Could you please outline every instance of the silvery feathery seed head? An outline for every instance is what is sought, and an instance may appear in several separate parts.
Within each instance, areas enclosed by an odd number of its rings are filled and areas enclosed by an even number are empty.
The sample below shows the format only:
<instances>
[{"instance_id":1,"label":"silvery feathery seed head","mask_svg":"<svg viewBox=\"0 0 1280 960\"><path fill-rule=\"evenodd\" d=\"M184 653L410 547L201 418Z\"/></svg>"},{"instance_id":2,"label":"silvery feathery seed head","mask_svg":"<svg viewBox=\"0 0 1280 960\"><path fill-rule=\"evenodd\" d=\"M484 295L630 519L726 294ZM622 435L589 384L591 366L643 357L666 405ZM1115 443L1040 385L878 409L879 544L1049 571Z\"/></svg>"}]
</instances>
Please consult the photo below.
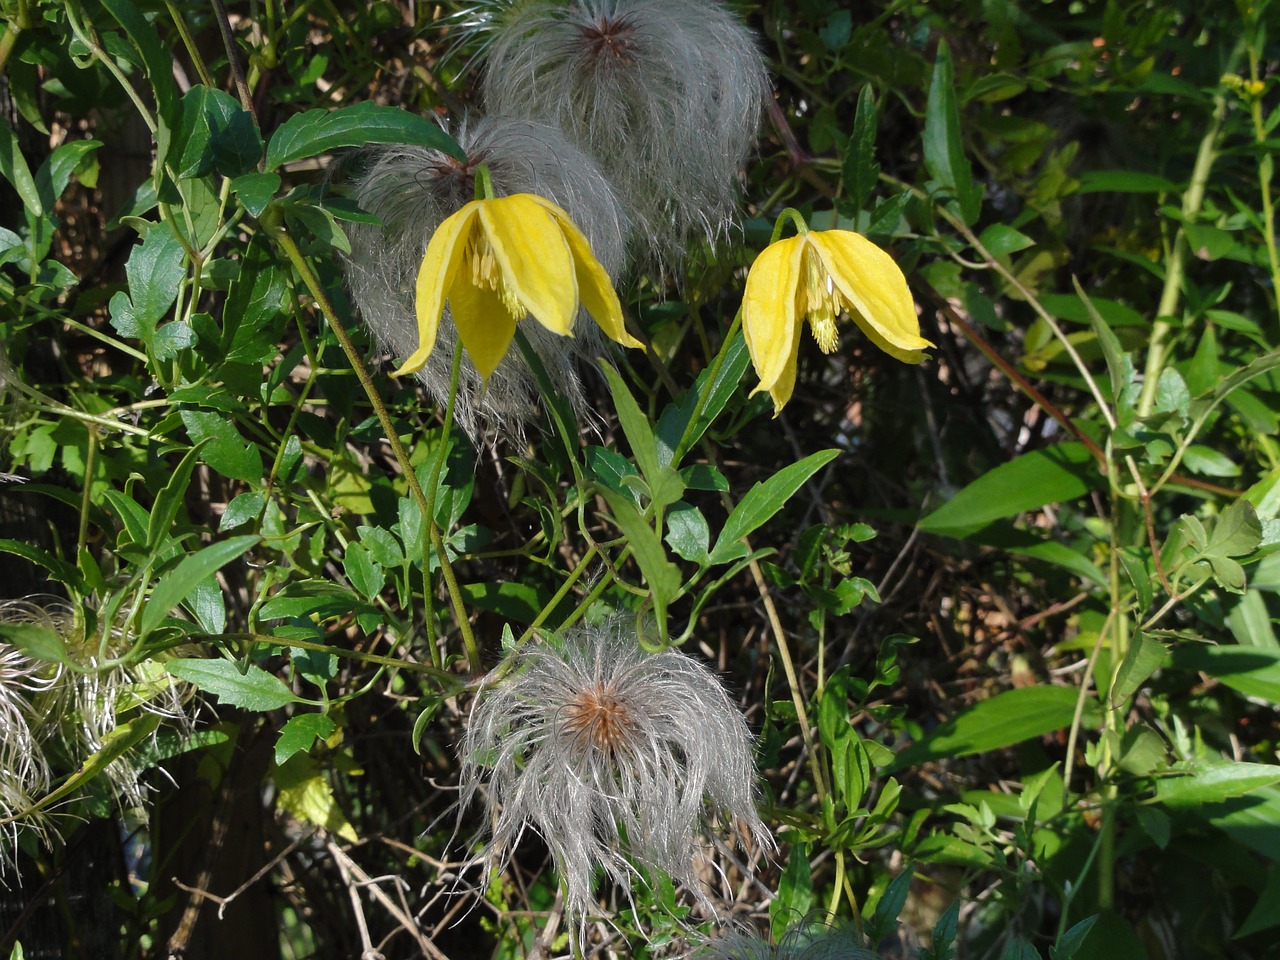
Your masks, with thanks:
<instances>
[{"instance_id":1,"label":"silvery feathery seed head","mask_svg":"<svg viewBox=\"0 0 1280 960\"><path fill-rule=\"evenodd\" d=\"M622 271L630 226L612 187L591 159L550 126L532 120L490 116L462 122L455 137L469 159L464 163L440 151L418 146L386 146L366 150L367 165L354 182L354 197L362 208L378 217L383 225L353 224L348 229L352 251L344 266L354 300L380 348L403 359L419 347L414 298L416 277L429 240L442 221L474 198L474 177L479 163L488 166L496 196L533 193L563 207L587 238L598 261L615 281ZM490 428L518 439L536 409L537 386L518 350L512 350L489 378L487 390L469 360L464 360L454 418L473 440ZM560 337L536 323L521 326L555 386L580 415L585 411L576 362L602 353L603 341L594 322L577 323L574 338ZM417 376L442 408L447 400L457 336L447 309L433 352Z\"/></svg>"},{"instance_id":2,"label":"silvery feathery seed head","mask_svg":"<svg viewBox=\"0 0 1280 960\"><path fill-rule=\"evenodd\" d=\"M737 219L740 172L757 139L769 83L765 63L751 31L717 0L544 0L492 0L497 10L487 24L483 97L487 108L498 113L545 118L593 156L617 187L634 224L641 252L650 265L662 271L680 264L687 241L699 235L714 245ZM503 15L502 8L511 4L519 16Z\"/></svg>"},{"instance_id":3,"label":"silvery feathery seed head","mask_svg":"<svg viewBox=\"0 0 1280 960\"><path fill-rule=\"evenodd\" d=\"M0 642L0 820L22 813L47 794L55 771L70 772L101 750L124 716L138 710L158 714L185 727L190 724L184 705L190 694L186 684L168 675L159 663L150 660L131 668L117 666L95 669L102 654L98 638L85 637L84 619L67 606L19 600L0 603L0 623L29 625L56 634L68 661L80 670L32 658L13 645ZM110 793L126 806L141 806L145 796L140 770L132 754L126 751L101 772ZM57 827L47 815L39 812L17 817L4 839L15 842L18 828L31 830L44 839ZM122 631L108 627L107 657L119 656L129 645ZM0 867L9 856L0 848Z\"/></svg>"},{"instance_id":4,"label":"silvery feathery seed head","mask_svg":"<svg viewBox=\"0 0 1280 960\"><path fill-rule=\"evenodd\" d=\"M687 886L704 905L711 906L695 872L700 833L711 812L762 848L773 843L755 808L752 740L745 721L713 674L698 662L677 650L647 653L621 621L569 631L561 641L529 646L516 653L478 693L461 746L463 806L482 793L494 834L487 853L491 862L503 864L526 827L534 827L549 847L564 885L567 925L580 938L593 904L593 874L598 867L629 893L635 864L660 869Z\"/></svg>"},{"instance_id":5,"label":"silvery feathery seed head","mask_svg":"<svg viewBox=\"0 0 1280 960\"><path fill-rule=\"evenodd\" d=\"M786 931L775 945L754 933L741 930L731 930L718 937L706 940L690 951L689 960L879 960L879 954L864 948L862 936L851 926L802 921Z\"/></svg>"}]
</instances>

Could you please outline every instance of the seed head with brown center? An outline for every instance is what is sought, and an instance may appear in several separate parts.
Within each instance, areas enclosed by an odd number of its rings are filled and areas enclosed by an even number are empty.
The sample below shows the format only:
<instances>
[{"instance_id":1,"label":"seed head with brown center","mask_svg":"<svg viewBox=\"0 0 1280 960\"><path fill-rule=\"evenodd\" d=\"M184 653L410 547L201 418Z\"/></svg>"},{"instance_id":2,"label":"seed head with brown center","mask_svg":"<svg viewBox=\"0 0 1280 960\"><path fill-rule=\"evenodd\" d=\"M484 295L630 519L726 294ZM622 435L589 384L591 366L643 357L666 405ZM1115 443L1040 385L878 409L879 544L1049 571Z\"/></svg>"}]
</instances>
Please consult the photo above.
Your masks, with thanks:
<instances>
[{"instance_id":1,"label":"seed head with brown center","mask_svg":"<svg viewBox=\"0 0 1280 960\"><path fill-rule=\"evenodd\" d=\"M529 646L516 653L478 694L461 746L462 806L481 796L494 832L486 855L491 863L502 867L525 829L532 826L547 843L565 886L570 932L579 936L594 906L595 870L600 869L629 894L637 866L665 871L708 907L711 903L694 869L701 845L699 838L711 815L740 837L768 847L773 844L755 809L752 742L746 723L713 674L695 660L673 649L651 654L640 648L635 632L617 622L570 631L563 639Z\"/></svg>"}]
</instances>

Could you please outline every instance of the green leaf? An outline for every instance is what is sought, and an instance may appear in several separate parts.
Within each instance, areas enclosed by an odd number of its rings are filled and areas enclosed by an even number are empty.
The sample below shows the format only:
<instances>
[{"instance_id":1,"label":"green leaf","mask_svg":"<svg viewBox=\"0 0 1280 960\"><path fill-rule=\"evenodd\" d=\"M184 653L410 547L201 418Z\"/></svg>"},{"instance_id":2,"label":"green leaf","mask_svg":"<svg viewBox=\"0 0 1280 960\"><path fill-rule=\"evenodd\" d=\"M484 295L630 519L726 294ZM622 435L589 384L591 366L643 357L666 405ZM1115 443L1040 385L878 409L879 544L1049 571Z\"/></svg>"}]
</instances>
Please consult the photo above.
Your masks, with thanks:
<instances>
[{"instance_id":1,"label":"green leaf","mask_svg":"<svg viewBox=\"0 0 1280 960\"><path fill-rule=\"evenodd\" d=\"M618 452L590 444L584 451L584 458L590 475L596 482L613 491L628 498L639 508L642 504L642 495L633 482L627 482L640 477L631 461Z\"/></svg>"},{"instance_id":2,"label":"green leaf","mask_svg":"<svg viewBox=\"0 0 1280 960\"><path fill-rule=\"evenodd\" d=\"M259 608L258 617L263 620L280 619L291 619L314 615L322 619L332 616L345 614L364 607L363 603L357 594L350 589L327 580L312 579L292 581Z\"/></svg>"},{"instance_id":3,"label":"green leaf","mask_svg":"<svg viewBox=\"0 0 1280 960\"><path fill-rule=\"evenodd\" d=\"M635 460L651 489L659 482L660 467L655 439L647 418L639 408L633 396L619 374L609 363L602 361L601 366L608 382L616 413Z\"/></svg>"},{"instance_id":4,"label":"green leaf","mask_svg":"<svg viewBox=\"0 0 1280 960\"><path fill-rule=\"evenodd\" d=\"M344 572L357 591L367 599L373 599L380 593L385 583L385 574L381 566L374 562L367 548L360 543L356 542L347 544L343 560Z\"/></svg>"},{"instance_id":5,"label":"green leaf","mask_svg":"<svg viewBox=\"0 0 1280 960\"><path fill-rule=\"evenodd\" d=\"M707 560L710 540L710 532L708 523L700 510L686 503L676 503L668 512L666 516L667 530L666 541L677 555L688 561L701 564Z\"/></svg>"},{"instance_id":6,"label":"green leaf","mask_svg":"<svg viewBox=\"0 0 1280 960\"><path fill-rule=\"evenodd\" d=\"M750 361L750 357L742 333L738 332L727 346L723 347L724 357L713 381L710 381L711 368L704 369L696 379L693 387L680 397L679 401L664 408L657 422L656 433L658 460L664 466L672 464L678 449L682 454L691 448L720 414L737 389ZM688 427L700 400L705 394L705 399L692 427Z\"/></svg>"},{"instance_id":7,"label":"green leaf","mask_svg":"<svg viewBox=\"0 0 1280 960\"><path fill-rule=\"evenodd\" d=\"M1185 775L1157 780L1156 796L1159 801L1170 807L1192 807L1243 796L1254 791L1280 782L1280 765L1239 762L1210 763L1198 763Z\"/></svg>"},{"instance_id":8,"label":"green leaf","mask_svg":"<svg viewBox=\"0 0 1280 960\"><path fill-rule=\"evenodd\" d=\"M250 663L243 674L237 664L226 659L180 659L169 660L165 665L168 673L192 684L201 690L218 698L220 702L252 711L270 711L299 700L280 679Z\"/></svg>"},{"instance_id":9,"label":"green leaf","mask_svg":"<svg viewBox=\"0 0 1280 960\"><path fill-rule=\"evenodd\" d=\"M332 734L335 728L335 723L327 714L315 713L303 713L291 717L280 730L275 747L275 759L277 766L284 764L289 758L300 751L307 751L317 739L324 740Z\"/></svg>"},{"instance_id":10,"label":"green leaf","mask_svg":"<svg viewBox=\"0 0 1280 960\"><path fill-rule=\"evenodd\" d=\"M831 449L812 454L799 462L784 468L768 479L753 486L733 510L724 525L709 558L711 564L725 563L747 555L749 549L741 541L776 514L804 483L820 469L840 455L840 450Z\"/></svg>"},{"instance_id":11,"label":"green leaf","mask_svg":"<svg viewBox=\"0 0 1280 960\"><path fill-rule=\"evenodd\" d=\"M659 634L665 644L667 637L666 609L679 590L681 583L680 571L669 559L660 539L636 508L628 501L610 491L602 490L601 494L609 505L614 522L627 538L633 555L649 587Z\"/></svg>"},{"instance_id":12,"label":"green leaf","mask_svg":"<svg viewBox=\"0 0 1280 960\"><path fill-rule=\"evenodd\" d=\"M0 553L8 553L21 557L46 569L56 581L66 584L79 592L83 592L84 580L78 568L74 565L55 556L40 548L24 542L4 538L0 538Z\"/></svg>"},{"instance_id":13,"label":"green leaf","mask_svg":"<svg viewBox=\"0 0 1280 960\"><path fill-rule=\"evenodd\" d=\"M1000 955L1000 960L1040 960L1040 955L1033 945L1019 937L1013 937Z\"/></svg>"},{"instance_id":14,"label":"green leaf","mask_svg":"<svg viewBox=\"0 0 1280 960\"><path fill-rule=\"evenodd\" d=\"M163 45L155 28L144 16L138 4L132 0L102 0L102 5L121 26L138 49L161 114L161 120L171 129L175 125L178 115L177 87L173 75L173 56ZM162 164L165 158L162 150L156 162Z\"/></svg>"},{"instance_id":15,"label":"green leaf","mask_svg":"<svg viewBox=\"0 0 1280 960\"><path fill-rule=\"evenodd\" d=\"M1050 504L1077 499L1102 483L1102 478L1093 467L1094 458L1082 443L1066 442L1046 449L1033 451L994 468L961 490L947 502L918 522L919 528L928 533L963 539L993 522Z\"/></svg>"},{"instance_id":16,"label":"green leaf","mask_svg":"<svg viewBox=\"0 0 1280 960\"><path fill-rule=\"evenodd\" d=\"M1261 539L1261 525L1253 506L1248 500L1241 498L1228 505L1221 513L1210 534L1206 551L1229 557L1247 556L1257 549Z\"/></svg>"},{"instance_id":17,"label":"green leaf","mask_svg":"<svg viewBox=\"0 0 1280 960\"><path fill-rule=\"evenodd\" d=\"M185 557L171 570L158 580L148 599L139 623L139 631L144 638L180 605L199 584L229 562L241 556L261 540L256 536L240 536L211 544Z\"/></svg>"},{"instance_id":18,"label":"green leaf","mask_svg":"<svg viewBox=\"0 0 1280 960\"><path fill-rule=\"evenodd\" d=\"M16 135L8 123L0 125L0 172L12 185L30 214L38 218L45 216L44 205L28 164L20 149Z\"/></svg>"},{"instance_id":19,"label":"green leaf","mask_svg":"<svg viewBox=\"0 0 1280 960\"><path fill-rule=\"evenodd\" d=\"M1269 873L1267 883L1259 893L1257 901L1253 908L1233 935L1232 939L1240 939L1262 931L1280 926L1280 868L1273 864Z\"/></svg>"},{"instance_id":20,"label":"green leaf","mask_svg":"<svg viewBox=\"0 0 1280 960\"><path fill-rule=\"evenodd\" d=\"M1128 379L1127 369L1124 360L1124 352L1116 335L1103 318L1085 292L1078 279L1073 276L1072 280L1077 294L1084 305L1092 328L1102 349L1107 366L1112 390L1111 394L1113 403L1119 403L1124 394Z\"/></svg>"},{"instance_id":21,"label":"green leaf","mask_svg":"<svg viewBox=\"0 0 1280 960\"><path fill-rule=\"evenodd\" d=\"M777 895L769 904L769 911L772 934L775 941L781 939L786 931L800 918L807 916L814 903L813 882L808 860L808 844L797 842L792 845L787 865L779 877Z\"/></svg>"},{"instance_id":22,"label":"green leaf","mask_svg":"<svg viewBox=\"0 0 1280 960\"><path fill-rule=\"evenodd\" d=\"M902 870L889 884L880 898L875 902L874 913L868 925L867 933L871 943L878 943L895 932L898 927L898 919L905 905L914 870L908 868Z\"/></svg>"},{"instance_id":23,"label":"green leaf","mask_svg":"<svg viewBox=\"0 0 1280 960\"><path fill-rule=\"evenodd\" d=\"M1202 644L1188 644L1177 647L1172 653L1171 665L1180 669L1206 673L1242 694L1280 704L1280 651L1269 647L1225 646L1214 646Z\"/></svg>"},{"instance_id":24,"label":"green leaf","mask_svg":"<svg viewBox=\"0 0 1280 960\"><path fill-rule=\"evenodd\" d=\"M176 236L167 224L154 224L147 232L141 243L134 247L126 264L129 292L127 296L122 292L115 294L110 301L111 323L121 335L138 339L154 352L157 326L174 302L186 272L184 251Z\"/></svg>"},{"instance_id":25,"label":"green leaf","mask_svg":"<svg viewBox=\"0 0 1280 960\"><path fill-rule=\"evenodd\" d=\"M316 109L291 116L272 136L267 148L266 170L273 171L286 164L346 147L362 147L374 144L407 144L434 148L463 161L468 158L452 138L433 122L408 111L366 101L332 111Z\"/></svg>"},{"instance_id":26,"label":"green leaf","mask_svg":"<svg viewBox=\"0 0 1280 960\"><path fill-rule=\"evenodd\" d=\"M170 538L170 530L177 516L187 492L188 483L198 461L200 446L198 445L188 451L179 462L172 475L156 497L148 522L146 537L144 545L150 551L156 550L162 542Z\"/></svg>"},{"instance_id":27,"label":"green leaf","mask_svg":"<svg viewBox=\"0 0 1280 960\"><path fill-rule=\"evenodd\" d=\"M51 663L65 663L67 659L65 641L58 631L45 625L32 623L0 623L0 640L20 649L27 657Z\"/></svg>"},{"instance_id":28,"label":"green leaf","mask_svg":"<svg viewBox=\"0 0 1280 960\"><path fill-rule=\"evenodd\" d=\"M231 181L231 189L251 215L255 217L260 216L282 185L279 174L251 172L241 175Z\"/></svg>"},{"instance_id":29,"label":"green leaf","mask_svg":"<svg viewBox=\"0 0 1280 960\"><path fill-rule=\"evenodd\" d=\"M194 443L208 441L202 448L202 457L209 467L226 477L251 483L255 483L262 479L263 469L261 456L256 446L245 441L231 419L210 411L182 410L179 415Z\"/></svg>"},{"instance_id":30,"label":"green leaf","mask_svg":"<svg viewBox=\"0 0 1280 960\"><path fill-rule=\"evenodd\" d=\"M926 168L936 183L954 197L957 202L961 219L969 225L976 221L981 206L981 189L974 184L970 167L964 153L960 130L951 56L947 42L943 39L939 44L928 96L923 143Z\"/></svg>"},{"instance_id":31,"label":"green leaf","mask_svg":"<svg viewBox=\"0 0 1280 960\"><path fill-rule=\"evenodd\" d=\"M960 899L952 900L951 905L944 911L935 924L932 933L932 943L930 948L921 955L924 960L951 960L955 955L954 945L958 927L958 916L960 905Z\"/></svg>"},{"instance_id":32,"label":"green leaf","mask_svg":"<svg viewBox=\"0 0 1280 960\"><path fill-rule=\"evenodd\" d=\"M1167 650L1164 644L1139 630L1132 638L1123 661L1118 671L1110 693L1111 702L1118 710L1164 662L1167 655Z\"/></svg>"},{"instance_id":33,"label":"green leaf","mask_svg":"<svg viewBox=\"0 0 1280 960\"><path fill-rule=\"evenodd\" d=\"M901 752L887 772L893 773L939 757L960 757L992 751L1065 728L1071 724L1079 694L1074 688L1042 685L1008 690L968 708L914 745ZM1095 726L1098 716L1096 702L1091 700L1086 703L1085 722Z\"/></svg>"},{"instance_id":34,"label":"green leaf","mask_svg":"<svg viewBox=\"0 0 1280 960\"><path fill-rule=\"evenodd\" d=\"M257 492L246 492L236 496L227 504L219 523L219 531L224 532L256 518L262 510L265 503L264 495Z\"/></svg>"},{"instance_id":35,"label":"green leaf","mask_svg":"<svg viewBox=\"0 0 1280 960\"><path fill-rule=\"evenodd\" d=\"M995 223L984 229L979 238L982 245L997 259L1007 260L1010 254L1017 252L1035 245L1035 241L1013 228L1001 223Z\"/></svg>"},{"instance_id":36,"label":"green leaf","mask_svg":"<svg viewBox=\"0 0 1280 960\"><path fill-rule=\"evenodd\" d=\"M877 127L877 108L871 84L863 84L856 108L853 129L848 145L843 167L844 200L850 212L857 213L864 209L877 185L880 169L875 159L875 143Z\"/></svg>"}]
</instances>

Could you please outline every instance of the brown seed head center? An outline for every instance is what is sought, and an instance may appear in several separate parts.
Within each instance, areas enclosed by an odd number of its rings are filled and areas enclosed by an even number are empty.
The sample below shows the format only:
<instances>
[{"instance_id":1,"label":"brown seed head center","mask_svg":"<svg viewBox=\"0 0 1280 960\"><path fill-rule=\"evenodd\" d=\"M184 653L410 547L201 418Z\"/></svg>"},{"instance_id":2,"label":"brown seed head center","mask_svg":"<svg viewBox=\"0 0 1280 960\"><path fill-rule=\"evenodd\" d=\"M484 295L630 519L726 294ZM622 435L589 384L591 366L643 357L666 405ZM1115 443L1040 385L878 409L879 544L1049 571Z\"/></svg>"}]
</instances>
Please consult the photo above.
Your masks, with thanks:
<instances>
[{"instance_id":1,"label":"brown seed head center","mask_svg":"<svg viewBox=\"0 0 1280 960\"><path fill-rule=\"evenodd\" d=\"M615 17L601 16L596 20L578 26L581 38L586 46L588 54L593 61L600 62L610 59L627 63L635 61L635 27L626 17Z\"/></svg>"},{"instance_id":2,"label":"brown seed head center","mask_svg":"<svg viewBox=\"0 0 1280 960\"><path fill-rule=\"evenodd\" d=\"M609 686L598 682L581 690L575 700L568 705L565 712L565 727L575 742L593 747L611 756L628 751L632 736L630 730L634 725L632 707Z\"/></svg>"}]
</instances>

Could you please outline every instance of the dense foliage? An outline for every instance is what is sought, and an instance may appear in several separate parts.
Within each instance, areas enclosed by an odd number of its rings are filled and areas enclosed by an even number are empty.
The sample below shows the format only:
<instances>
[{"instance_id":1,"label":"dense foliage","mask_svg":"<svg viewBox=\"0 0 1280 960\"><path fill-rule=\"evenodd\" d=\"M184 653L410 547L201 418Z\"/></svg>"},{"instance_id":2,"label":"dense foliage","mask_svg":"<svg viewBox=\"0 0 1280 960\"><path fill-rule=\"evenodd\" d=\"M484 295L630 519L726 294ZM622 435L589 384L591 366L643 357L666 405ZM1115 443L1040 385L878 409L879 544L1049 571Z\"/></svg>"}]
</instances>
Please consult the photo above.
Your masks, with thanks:
<instances>
[{"instance_id":1,"label":"dense foliage","mask_svg":"<svg viewBox=\"0 0 1280 960\"><path fill-rule=\"evenodd\" d=\"M973 1L847 4L831 0L737 3L772 79L754 147L714 118L753 117L751 44L726 55L733 80L667 145L666 72L634 99L643 123L583 133L575 188L588 199L631 177L631 247L582 227L621 297L622 331L563 224L588 312L572 341L511 315L513 383L439 360L429 383L388 375L409 351L374 322L362 273L421 257L380 240L400 192L367 189L381 148L467 167L463 201L484 197L477 119L482 72L542 7L529 3L120 0L0 0L0 558L0 955L15 957L432 957L590 955L789 957L867 948L889 958L1197 958L1279 956L1280 926L1280 597L1280 280L1274 168L1280 130L1275 4ZM915 297L928 355L920 366L909 334L872 316L800 337L794 391L766 382L771 320L738 334L748 268L798 221L812 231L858 231L893 254ZM512 111L541 109L571 77L497 76L487 96ZM582 805L576 752L586 742L604 750ZM557 691L577 682L591 699L555 708ZM472 330L470 355L509 349ZM672 33L700 30L695 16L670 14ZM749 154L738 198L731 184L738 151ZM741 201L739 226L716 226Z\"/></svg>"}]
</instances>

